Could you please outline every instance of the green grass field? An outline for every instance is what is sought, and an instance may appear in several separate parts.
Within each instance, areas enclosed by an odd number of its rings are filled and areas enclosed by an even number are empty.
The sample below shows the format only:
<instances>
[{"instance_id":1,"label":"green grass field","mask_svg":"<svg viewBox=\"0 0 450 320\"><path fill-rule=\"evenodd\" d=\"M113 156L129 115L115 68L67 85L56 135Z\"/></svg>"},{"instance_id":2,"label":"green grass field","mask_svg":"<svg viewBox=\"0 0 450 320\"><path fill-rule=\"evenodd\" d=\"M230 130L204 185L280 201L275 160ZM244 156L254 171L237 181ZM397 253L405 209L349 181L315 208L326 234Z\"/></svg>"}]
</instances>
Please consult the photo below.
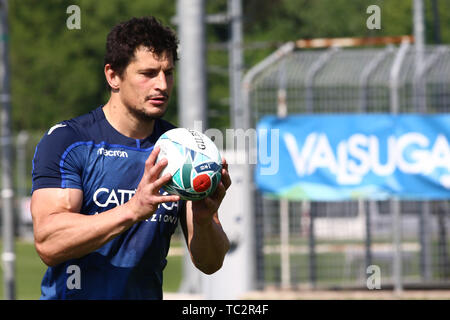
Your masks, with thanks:
<instances>
[{"instance_id":1,"label":"green grass field","mask_svg":"<svg viewBox=\"0 0 450 320\"><path fill-rule=\"evenodd\" d=\"M24 241L16 241L16 298L20 300L39 299L40 293L40 283L45 272L46 267L37 255L33 243ZM350 265L346 264L344 254L340 252L321 253L317 257L317 266L318 264L317 276L321 285L338 285L348 283L355 284L359 274L356 265ZM182 275L183 255L171 255L167 257L168 263L164 271L164 275L163 292L177 292L181 283ZM308 254L303 254L291 253L290 258L292 280L297 283L308 283L309 279L309 258ZM264 261L265 268L264 276L266 285L276 284L280 282L280 278L281 262L279 253L271 253L265 254ZM419 252L414 254L413 259L404 265L404 276L410 278L419 279ZM384 265L382 261L377 261L376 259L372 262L381 266L383 271L382 276L386 279L390 277L391 270L388 265ZM170 246L177 248L183 248L183 241L174 236ZM437 243L433 241L433 265L437 265ZM3 271L0 267L0 299L3 299ZM349 266L351 269L346 278L344 272ZM271 245L278 245L279 243L275 241L266 241ZM294 242L294 245L306 245L302 242ZM433 273L433 276L439 278L439 275ZM2 247L0 242L0 252L2 252ZM361 284L366 280L363 277Z\"/></svg>"},{"instance_id":2,"label":"green grass field","mask_svg":"<svg viewBox=\"0 0 450 320\"><path fill-rule=\"evenodd\" d=\"M21 300L30 300L39 299L40 295L40 284L43 276L46 270L46 267L37 254L34 247L33 243L25 241L17 241L15 246L16 252L16 299ZM176 292L178 289L181 282L183 256L168 256L168 263L164 271L164 281L163 288L164 292ZM4 300L3 279L3 266L0 267L0 299ZM173 241L172 245L176 246L181 244L181 242ZM0 242L0 252L2 252L2 246Z\"/></svg>"},{"instance_id":3,"label":"green grass field","mask_svg":"<svg viewBox=\"0 0 450 320\"><path fill-rule=\"evenodd\" d=\"M15 246L16 254L16 269L15 273L16 277L16 298L21 300L38 299L40 295L40 283L45 272L46 268L44 264L40 259L36 252L33 243L22 241L17 241ZM0 298L3 299L4 292L3 287L3 265L0 271L0 276L1 274L0 283L1 287ZM3 251L1 244L0 247Z\"/></svg>"}]
</instances>

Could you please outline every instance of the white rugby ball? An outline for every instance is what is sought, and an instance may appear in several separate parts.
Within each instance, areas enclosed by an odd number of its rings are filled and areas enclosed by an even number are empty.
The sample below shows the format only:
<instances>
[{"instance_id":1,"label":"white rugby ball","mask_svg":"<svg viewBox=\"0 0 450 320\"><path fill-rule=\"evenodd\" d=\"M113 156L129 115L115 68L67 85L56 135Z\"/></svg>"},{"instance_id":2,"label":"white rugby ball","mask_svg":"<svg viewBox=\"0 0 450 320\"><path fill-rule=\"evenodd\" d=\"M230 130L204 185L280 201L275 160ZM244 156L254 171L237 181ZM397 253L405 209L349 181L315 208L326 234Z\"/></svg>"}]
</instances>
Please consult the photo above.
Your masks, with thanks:
<instances>
[{"instance_id":1,"label":"white rugby ball","mask_svg":"<svg viewBox=\"0 0 450 320\"><path fill-rule=\"evenodd\" d=\"M195 130L183 128L175 128L164 133L157 141L155 145L160 147L160 151L156 163L165 157L168 161L168 165L162 170L161 176L167 173L172 174L172 179L162 188L170 194L179 195L181 199L188 200L199 200L204 198L213 193L216 189L221 179L222 159L219 151L213 141L201 132Z\"/></svg>"}]
</instances>

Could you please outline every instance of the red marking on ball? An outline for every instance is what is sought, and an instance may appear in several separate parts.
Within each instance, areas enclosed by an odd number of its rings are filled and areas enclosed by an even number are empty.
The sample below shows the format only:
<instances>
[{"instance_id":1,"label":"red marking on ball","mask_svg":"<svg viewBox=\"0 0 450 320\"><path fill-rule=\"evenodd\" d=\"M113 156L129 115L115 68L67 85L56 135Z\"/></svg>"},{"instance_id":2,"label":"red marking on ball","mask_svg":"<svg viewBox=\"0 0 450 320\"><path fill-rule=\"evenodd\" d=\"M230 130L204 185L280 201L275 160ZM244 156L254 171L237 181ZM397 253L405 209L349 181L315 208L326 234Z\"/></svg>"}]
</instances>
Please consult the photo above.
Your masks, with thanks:
<instances>
[{"instance_id":1,"label":"red marking on ball","mask_svg":"<svg viewBox=\"0 0 450 320\"><path fill-rule=\"evenodd\" d=\"M210 177L206 174L200 174L193 179L193 187L196 192L203 192L208 190L211 185L211 181Z\"/></svg>"}]
</instances>

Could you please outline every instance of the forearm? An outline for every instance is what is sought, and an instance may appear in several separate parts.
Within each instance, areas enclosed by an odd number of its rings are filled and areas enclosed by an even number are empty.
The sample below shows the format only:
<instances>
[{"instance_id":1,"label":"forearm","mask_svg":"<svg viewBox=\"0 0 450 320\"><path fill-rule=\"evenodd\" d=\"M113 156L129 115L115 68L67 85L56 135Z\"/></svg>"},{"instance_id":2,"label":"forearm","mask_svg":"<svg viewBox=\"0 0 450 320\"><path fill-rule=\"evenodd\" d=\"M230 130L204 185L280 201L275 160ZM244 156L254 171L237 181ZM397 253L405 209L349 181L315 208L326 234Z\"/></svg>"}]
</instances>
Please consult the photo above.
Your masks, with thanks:
<instances>
[{"instance_id":1,"label":"forearm","mask_svg":"<svg viewBox=\"0 0 450 320\"><path fill-rule=\"evenodd\" d=\"M35 235L36 248L43 261L48 265L55 265L73 258L78 258L96 250L115 237L130 227L135 222L132 215L130 215L126 204L96 215L87 215L71 212L61 212L52 214L47 216L44 221L39 221L39 227Z\"/></svg>"},{"instance_id":2,"label":"forearm","mask_svg":"<svg viewBox=\"0 0 450 320\"><path fill-rule=\"evenodd\" d=\"M210 223L202 224L197 224L194 219L190 222L193 229L192 236L188 243L192 260L198 269L207 274L212 274L221 268L225 256L229 249L229 241L216 215L215 215Z\"/></svg>"}]
</instances>

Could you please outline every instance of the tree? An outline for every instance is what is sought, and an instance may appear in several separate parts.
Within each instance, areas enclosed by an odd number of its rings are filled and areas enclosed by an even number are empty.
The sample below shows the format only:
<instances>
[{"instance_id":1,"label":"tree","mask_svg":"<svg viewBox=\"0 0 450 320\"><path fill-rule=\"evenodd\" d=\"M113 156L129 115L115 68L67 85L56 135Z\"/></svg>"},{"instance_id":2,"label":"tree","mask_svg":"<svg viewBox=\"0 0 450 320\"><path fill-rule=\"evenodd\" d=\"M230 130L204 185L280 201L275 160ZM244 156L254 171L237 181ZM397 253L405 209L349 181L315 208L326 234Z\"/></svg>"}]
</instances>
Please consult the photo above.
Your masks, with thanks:
<instances>
[{"instance_id":1,"label":"tree","mask_svg":"<svg viewBox=\"0 0 450 320\"><path fill-rule=\"evenodd\" d=\"M13 130L43 130L60 121L85 113L106 102L108 95L108 91L103 73L103 59L106 36L112 26L133 16L140 16L157 12L157 17L167 24L174 13L174 5L162 0L144 1L109 0L94 1L84 0L75 1L71 0L49 0L45 1L31 0L26 1L12 0L10 4L12 90L13 115ZM81 29L68 29L66 23L70 15L65 12L70 5L80 6L81 18ZM172 101L169 116L173 119L176 114L176 101Z\"/></svg>"}]
</instances>

